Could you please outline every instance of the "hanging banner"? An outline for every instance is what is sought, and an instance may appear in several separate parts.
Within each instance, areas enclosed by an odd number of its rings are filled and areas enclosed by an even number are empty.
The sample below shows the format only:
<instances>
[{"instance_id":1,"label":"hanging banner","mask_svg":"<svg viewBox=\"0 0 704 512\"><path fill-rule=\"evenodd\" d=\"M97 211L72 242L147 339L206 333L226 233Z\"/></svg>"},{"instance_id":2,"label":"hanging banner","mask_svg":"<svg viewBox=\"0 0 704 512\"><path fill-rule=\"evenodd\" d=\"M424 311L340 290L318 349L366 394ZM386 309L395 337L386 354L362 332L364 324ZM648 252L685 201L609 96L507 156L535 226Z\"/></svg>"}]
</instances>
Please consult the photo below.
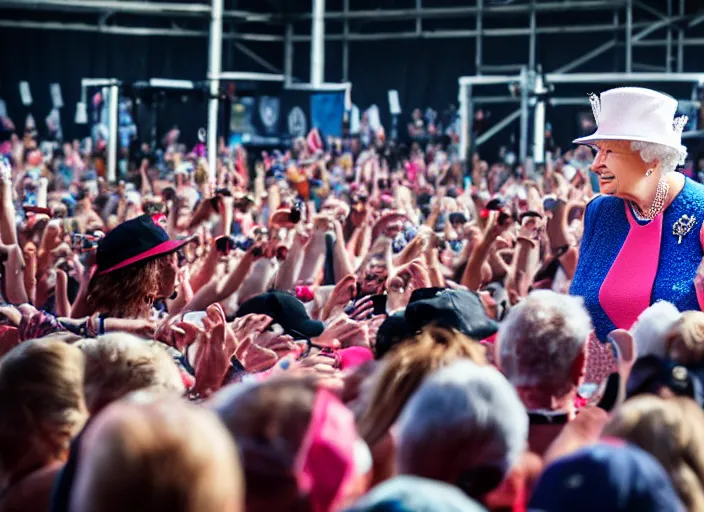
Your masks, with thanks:
<instances>
[{"instance_id":1,"label":"hanging banner","mask_svg":"<svg viewBox=\"0 0 704 512\"><path fill-rule=\"evenodd\" d=\"M25 81L21 81L19 84L19 89L22 102L24 106L29 106L34 102L31 95L29 83Z\"/></svg>"},{"instance_id":2,"label":"hanging banner","mask_svg":"<svg viewBox=\"0 0 704 512\"><path fill-rule=\"evenodd\" d=\"M52 103L53 108L58 109L62 108L64 105L61 90L60 83L51 83L50 86L50 92Z\"/></svg>"},{"instance_id":3,"label":"hanging banner","mask_svg":"<svg viewBox=\"0 0 704 512\"><path fill-rule=\"evenodd\" d=\"M310 108L312 123L312 128L316 128L323 134L327 136L341 137L345 107L345 95L341 92L334 92L332 93L313 93L310 98Z\"/></svg>"}]
</instances>

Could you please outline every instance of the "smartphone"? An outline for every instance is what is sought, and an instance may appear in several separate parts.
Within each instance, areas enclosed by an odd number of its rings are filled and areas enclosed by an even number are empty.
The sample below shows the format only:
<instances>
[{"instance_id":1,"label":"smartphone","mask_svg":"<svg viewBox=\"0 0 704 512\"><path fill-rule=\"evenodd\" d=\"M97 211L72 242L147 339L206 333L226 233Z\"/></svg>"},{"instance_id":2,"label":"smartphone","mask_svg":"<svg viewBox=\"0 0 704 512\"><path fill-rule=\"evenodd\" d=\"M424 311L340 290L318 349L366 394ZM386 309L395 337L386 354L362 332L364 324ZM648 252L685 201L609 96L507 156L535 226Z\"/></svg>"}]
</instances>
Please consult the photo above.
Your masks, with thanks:
<instances>
[{"instance_id":1,"label":"smartphone","mask_svg":"<svg viewBox=\"0 0 704 512\"><path fill-rule=\"evenodd\" d=\"M56 264L56 268L63 271L67 274L69 274L71 270L69 263L65 258L62 258L58 260Z\"/></svg>"},{"instance_id":2,"label":"smartphone","mask_svg":"<svg viewBox=\"0 0 704 512\"><path fill-rule=\"evenodd\" d=\"M52 217L52 212L50 208L40 207L27 204L23 204L23 210L27 213L41 214L45 214L51 217Z\"/></svg>"},{"instance_id":3,"label":"smartphone","mask_svg":"<svg viewBox=\"0 0 704 512\"><path fill-rule=\"evenodd\" d=\"M235 249L237 245L233 237L224 235L217 238L215 242L215 246L217 251L222 254L228 254L231 250Z\"/></svg>"},{"instance_id":4,"label":"smartphone","mask_svg":"<svg viewBox=\"0 0 704 512\"><path fill-rule=\"evenodd\" d=\"M558 206L560 202L559 200L553 197L546 197L543 202L543 206L546 211L554 211Z\"/></svg>"},{"instance_id":5,"label":"smartphone","mask_svg":"<svg viewBox=\"0 0 704 512\"><path fill-rule=\"evenodd\" d=\"M463 213L459 212L454 212L449 214L449 221L451 225L464 224L467 222L467 218Z\"/></svg>"},{"instance_id":6,"label":"smartphone","mask_svg":"<svg viewBox=\"0 0 704 512\"><path fill-rule=\"evenodd\" d=\"M162 196L165 202L166 201L173 201L177 196L176 190L171 186L167 186L169 187L165 187L162 191Z\"/></svg>"},{"instance_id":7,"label":"smartphone","mask_svg":"<svg viewBox=\"0 0 704 512\"><path fill-rule=\"evenodd\" d=\"M296 224L301 221L302 215L302 205L299 200L291 209L291 211L289 215L289 219L291 223Z\"/></svg>"},{"instance_id":8,"label":"smartphone","mask_svg":"<svg viewBox=\"0 0 704 512\"><path fill-rule=\"evenodd\" d=\"M182 322L190 323L203 328L203 320L208 314L204 311L190 311L182 315Z\"/></svg>"},{"instance_id":9,"label":"smartphone","mask_svg":"<svg viewBox=\"0 0 704 512\"><path fill-rule=\"evenodd\" d=\"M607 412L610 412L618 402L620 387L620 375L617 373L613 373L608 376L602 397L597 404L597 406Z\"/></svg>"},{"instance_id":10,"label":"smartphone","mask_svg":"<svg viewBox=\"0 0 704 512\"><path fill-rule=\"evenodd\" d=\"M502 211L499 215L498 220L498 224L501 226L505 225L508 220L513 217L511 215L507 213Z\"/></svg>"},{"instance_id":11,"label":"smartphone","mask_svg":"<svg viewBox=\"0 0 704 512\"><path fill-rule=\"evenodd\" d=\"M78 233L72 233L72 239L73 251L81 253L88 252L92 251L96 249L100 238L92 235L85 235Z\"/></svg>"},{"instance_id":12,"label":"smartphone","mask_svg":"<svg viewBox=\"0 0 704 512\"><path fill-rule=\"evenodd\" d=\"M236 238L235 247L243 251L247 251L254 243L255 242L253 238L247 238L240 236Z\"/></svg>"},{"instance_id":13,"label":"smartphone","mask_svg":"<svg viewBox=\"0 0 704 512\"><path fill-rule=\"evenodd\" d=\"M369 297L373 304L373 310L372 315L383 315L387 314L386 308L388 295L384 294L376 294L378 295L373 295Z\"/></svg>"}]
</instances>

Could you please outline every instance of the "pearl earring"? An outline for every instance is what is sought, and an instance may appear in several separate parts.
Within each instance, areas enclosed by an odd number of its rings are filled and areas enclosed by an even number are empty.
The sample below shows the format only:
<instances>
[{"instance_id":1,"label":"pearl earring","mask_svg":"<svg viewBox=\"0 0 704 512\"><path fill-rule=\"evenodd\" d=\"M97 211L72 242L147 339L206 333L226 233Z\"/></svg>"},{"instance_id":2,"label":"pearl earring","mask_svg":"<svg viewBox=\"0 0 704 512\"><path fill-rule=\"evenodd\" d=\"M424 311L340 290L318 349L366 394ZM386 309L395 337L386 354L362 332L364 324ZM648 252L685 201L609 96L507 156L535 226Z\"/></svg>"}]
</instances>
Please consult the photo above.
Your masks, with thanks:
<instances>
[{"instance_id":1,"label":"pearl earring","mask_svg":"<svg viewBox=\"0 0 704 512\"><path fill-rule=\"evenodd\" d=\"M653 169L651 168L646 171L645 176L648 177L652 175L653 173Z\"/></svg>"}]
</instances>

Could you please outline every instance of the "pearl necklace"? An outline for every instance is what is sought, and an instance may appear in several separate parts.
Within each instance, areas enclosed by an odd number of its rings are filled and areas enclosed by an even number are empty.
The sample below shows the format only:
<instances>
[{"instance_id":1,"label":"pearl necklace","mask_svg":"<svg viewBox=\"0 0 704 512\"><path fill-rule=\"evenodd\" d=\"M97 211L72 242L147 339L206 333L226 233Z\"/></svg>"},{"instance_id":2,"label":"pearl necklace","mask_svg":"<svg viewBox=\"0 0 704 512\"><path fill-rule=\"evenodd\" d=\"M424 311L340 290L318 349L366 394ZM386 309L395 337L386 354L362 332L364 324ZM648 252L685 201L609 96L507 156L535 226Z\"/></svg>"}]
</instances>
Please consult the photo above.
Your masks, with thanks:
<instances>
[{"instance_id":1,"label":"pearl necklace","mask_svg":"<svg viewBox=\"0 0 704 512\"><path fill-rule=\"evenodd\" d=\"M630 201L637 218L640 220L652 220L663 210L669 190L669 183L663 176L658 183L654 200L647 212L643 212L637 204L632 201Z\"/></svg>"}]
</instances>

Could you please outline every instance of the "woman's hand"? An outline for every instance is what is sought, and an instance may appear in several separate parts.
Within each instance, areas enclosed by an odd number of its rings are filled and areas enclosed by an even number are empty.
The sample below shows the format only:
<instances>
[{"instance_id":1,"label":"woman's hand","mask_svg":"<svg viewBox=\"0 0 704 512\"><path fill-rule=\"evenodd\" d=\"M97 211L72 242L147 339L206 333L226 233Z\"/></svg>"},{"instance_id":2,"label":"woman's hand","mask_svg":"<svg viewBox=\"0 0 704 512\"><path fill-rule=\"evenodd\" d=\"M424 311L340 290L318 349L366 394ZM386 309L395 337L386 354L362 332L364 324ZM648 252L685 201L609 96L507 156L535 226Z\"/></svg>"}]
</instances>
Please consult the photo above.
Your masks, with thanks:
<instances>
[{"instance_id":1,"label":"woman's hand","mask_svg":"<svg viewBox=\"0 0 704 512\"><path fill-rule=\"evenodd\" d=\"M355 296L357 288L357 279L352 273L343 278L337 283L323 309L321 313L320 320L324 322L330 318L344 311L344 309Z\"/></svg>"},{"instance_id":2,"label":"woman's hand","mask_svg":"<svg viewBox=\"0 0 704 512\"><path fill-rule=\"evenodd\" d=\"M336 347L345 348L353 346L357 346L370 347L368 326L353 320L347 316L342 314L335 317L326 328L321 336L312 340L315 345L327 347Z\"/></svg>"},{"instance_id":3,"label":"woman's hand","mask_svg":"<svg viewBox=\"0 0 704 512\"><path fill-rule=\"evenodd\" d=\"M388 311L393 312L406 307L414 290L430 287L431 283L428 273L423 264L419 260L415 260L397 269L387 280L386 286L388 295Z\"/></svg>"}]
</instances>

